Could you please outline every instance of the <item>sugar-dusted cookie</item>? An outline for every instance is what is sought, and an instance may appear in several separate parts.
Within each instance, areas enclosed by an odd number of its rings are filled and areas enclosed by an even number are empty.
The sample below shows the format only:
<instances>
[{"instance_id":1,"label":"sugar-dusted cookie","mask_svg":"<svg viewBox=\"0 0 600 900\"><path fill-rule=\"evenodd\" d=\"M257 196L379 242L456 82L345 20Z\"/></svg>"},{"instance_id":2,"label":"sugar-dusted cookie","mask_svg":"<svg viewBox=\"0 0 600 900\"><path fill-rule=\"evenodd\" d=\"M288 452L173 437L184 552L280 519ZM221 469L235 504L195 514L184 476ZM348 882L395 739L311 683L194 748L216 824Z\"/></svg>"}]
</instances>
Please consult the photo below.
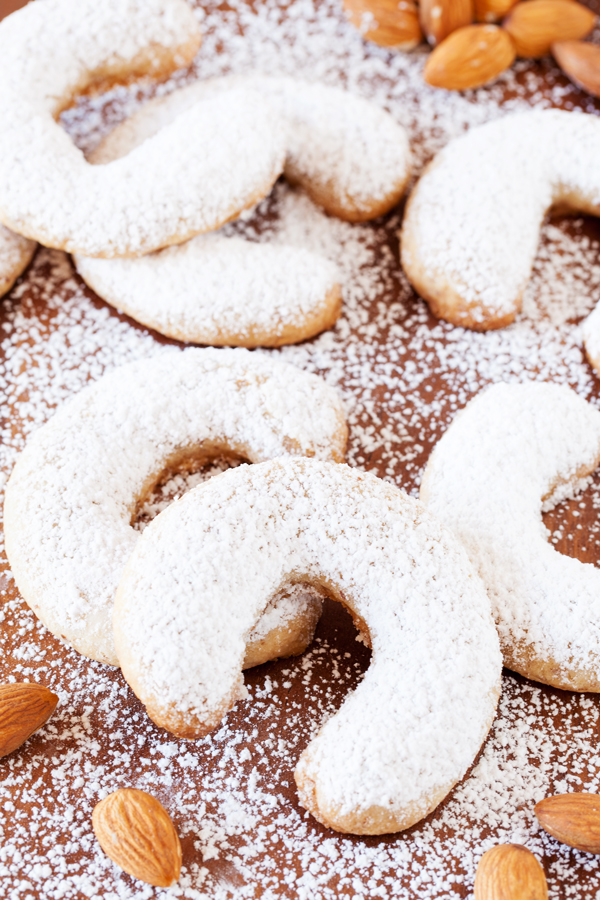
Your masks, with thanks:
<instances>
[{"instance_id":1,"label":"sugar-dusted cookie","mask_svg":"<svg viewBox=\"0 0 600 900\"><path fill-rule=\"evenodd\" d=\"M0 56L3 65L0 92L0 220L9 228L49 246L91 256L126 256L150 252L218 227L264 196L284 168L286 131L267 100L242 88L197 104L125 158L103 166L90 166L55 119L78 93L101 81L115 81L137 75L161 75L190 62L200 43L198 24L185 0L46 0L30 4L0 22Z\"/></svg>"},{"instance_id":2,"label":"sugar-dusted cookie","mask_svg":"<svg viewBox=\"0 0 600 900\"><path fill-rule=\"evenodd\" d=\"M318 585L346 605L371 642L372 664L358 687L326 722L302 754L295 773L301 804L329 828L357 834L379 834L405 829L432 811L470 767L492 723L500 688L501 658L487 595L461 544L414 500L386 482L343 465L308 459L277 459L257 466L235 468L189 492L146 527L129 560L118 588L113 617L117 652L125 677L156 723L185 738L207 734L244 693L242 670L247 635L281 586L300 580Z\"/></svg>"},{"instance_id":3,"label":"sugar-dusted cookie","mask_svg":"<svg viewBox=\"0 0 600 900\"><path fill-rule=\"evenodd\" d=\"M600 412L568 388L550 384L497 384L480 393L456 418L432 452L423 477L421 497L428 509L459 536L489 591L506 666L536 681L571 690L600 692L600 622L598 611L600 572L593 566L560 554L548 544L540 513L576 491L583 477L595 469L600 460Z\"/></svg>"},{"instance_id":4,"label":"sugar-dusted cookie","mask_svg":"<svg viewBox=\"0 0 600 900\"><path fill-rule=\"evenodd\" d=\"M364 221L387 212L397 204L405 190L411 172L411 155L406 131L389 113L377 105L348 91L284 76L273 77L248 73L242 76L233 76L197 82L165 96L151 100L112 132L90 156L91 161L104 163L122 156L172 123L182 114L202 100L245 88L265 97L285 125L287 137L284 173L290 181L301 185L313 200L331 214L353 222Z\"/></svg>"},{"instance_id":5,"label":"sugar-dusted cookie","mask_svg":"<svg viewBox=\"0 0 600 900\"><path fill-rule=\"evenodd\" d=\"M523 292L530 276L544 216L553 207L600 215L600 120L597 116L558 110L546 110L511 115L472 129L464 136L454 139L437 155L421 177L409 199L402 228L401 264L415 288L428 302L434 314L454 324L479 330L501 328L513 321L521 306Z\"/></svg>"},{"instance_id":6,"label":"sugar-dusted cookie","mask_svg":"<svg viewBox=\"0 0 600 900\"><path fill-rule=\"evenodd\" d=\"M178 340L218 346L278 346L307 339L332 326L339 316L342 302L339 271L334 263L320 255L298 247L251 242L239 237L211 234L200 235L185 243L135 259L102 259L75 257L78 273L97 294L141 323Z\"/></svg>"},{"instance_id":7,"label":"sugar-dusted cookie","mask_svg":"<svg viewBox=\"0 0 600 900\"><path fill-rule=\"evenodd\" d=\"M116 665L111 622L112 603L121 572L140 535L131 527L137 510L164 473L223 454L255 462L282 455L307 455L336 460L343 459L347 432L340 400L322 379L270 357L241 350L169 350L114 370L75 396L32 436L17 462L7 485L4 522L7 554L17 584L25 600L50 630L85 655ZM286 599L273 621L289 651L299 631L306 633L306 621L295 622ZM266 638L259 628L257 645Z\"/></svg>"},{"instance_id":8,"label":"sugar-dusted cookie","mask_svg":"<svg viewBox=\"0 0 600 900\"><path fill-rule=\"evenodd\" d=\"M341 310L341 292L337 267L319 255L296 247L260 245L212 234L139 259L114 261L75 257L79 274L102 298L147 326L181 340L215 345L274 346L304 340L335 324ZM252 75L201 81L145 104L137 113L113 130L90 156L90 162L106 165L126 156L165 129L196 104L246 87L267 98L287 128L285 172L289 179L302 185L312 198L329 212L354 222L388 211L401 197L410 173L410 153L405 130L386 112L374 104L343 90L286 78Z\"/></svg>"},{"instance_id":9,"label":"sugar-dusted cookie","mask_svg":"<svg viewBox=\"0 0 600 900\"><path fill-rule=\"evenodd\" d=\"M23 272L31 260L36 250L36 243L21 236L0 225L0 297L7 293L11 288L16 280Z\"/></svg>"}]
</instances>

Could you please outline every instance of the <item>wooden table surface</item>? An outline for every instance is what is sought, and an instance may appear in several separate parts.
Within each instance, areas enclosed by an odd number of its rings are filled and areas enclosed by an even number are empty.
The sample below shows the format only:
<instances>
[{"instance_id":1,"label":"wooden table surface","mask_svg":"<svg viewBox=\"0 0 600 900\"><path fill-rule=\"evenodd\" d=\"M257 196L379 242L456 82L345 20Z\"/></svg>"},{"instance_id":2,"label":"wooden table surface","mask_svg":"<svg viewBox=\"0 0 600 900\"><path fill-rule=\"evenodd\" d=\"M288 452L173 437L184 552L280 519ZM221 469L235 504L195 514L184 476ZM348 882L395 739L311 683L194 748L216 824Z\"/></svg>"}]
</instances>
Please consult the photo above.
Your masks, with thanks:
<instances>
[{"instance_id":1,"label":"wooden table surface","mask_svg":"<svg viewBox=\"0 0 600 900\"><path fill-rule=\"evenodd\" d=\"M551 897L587 900L598 895L598 858L567 849L538 831L532 812L536 800L562 790L600 790L598 698L552 690L505 671L499 714L475 768L430 817L405 833L377 838L342 836L319 825L298 805L293 778L294 762L323 717L337 708L369 664L369 651L358 641L350 618L338 604L328 600L314 643L303 657L267 664L245 674L251 699L238 705L215 735L194 743L180 742L154 726L118 672L69 651L40 625L21 599L2 556L0 582L3 621L0 680L36 680L58 691L62 701L52 720L19 751L2 761L0 876L5 898L146 897L162 895L119 872L100 852L91 833L91 811L99 798L120 786L139 786L161 798L182 836L184 871L175 896L291 898L446 898L470 896L477 860L486 848L510 840L529 845L546 869ZM397 233L403 207L367 226L351 226L330 220L281 182L249 223L231 226L231 232L265 240L282 233L334 255L344 271L345 306L341 321L330 334L280 352L282 358L323 375L340 390L348 410L350 428L349 463L376 473L415 495L429 453L458 410L490 381L540 379L568 384L600 407L600 381L583 357L578 323L600 297L600 223L590 218L553 220L545 225L526 312L506 331L482 336L437 322L410 288L399 268ZM0 307L0 382L3 392L1 471L5 479L26 436L50 416L54 407L106 370L170 343L109 307L82 283L65 253L40 249L31 266ZM393 55L361 43L331 4L327 16L307 2L253 7L240 3L206 5L205 46L223 53L223 68L246 69L257 62L342 84L360 70L357 89L396 110L401 108L392 77ZM583 494L543 516L557 550L594 564L600 563L600 476ZM569 87L549 61L521 65L516 83L506 82L506 99L514 95L524 107L537 105L549 86L562 85L562 104L599 114L600 104ZM104 100L85 100L63 120L75 140L86 148L127 110L126 97L118 92ZM419 166L426 160L435 132L418 133L425 102L435 104L409 69L404 94ZM310 43L322 40L329 21L339 69L327 69ZM212 74L216 65L202 54L187 78ZM448 139L448 125L438 104L440 146ZM0 17L21 4L0 0ZM471 98L474 116L488 91ZM277 43L282 34L294 36L288 48Z\"/></svg>"}]
</instances>

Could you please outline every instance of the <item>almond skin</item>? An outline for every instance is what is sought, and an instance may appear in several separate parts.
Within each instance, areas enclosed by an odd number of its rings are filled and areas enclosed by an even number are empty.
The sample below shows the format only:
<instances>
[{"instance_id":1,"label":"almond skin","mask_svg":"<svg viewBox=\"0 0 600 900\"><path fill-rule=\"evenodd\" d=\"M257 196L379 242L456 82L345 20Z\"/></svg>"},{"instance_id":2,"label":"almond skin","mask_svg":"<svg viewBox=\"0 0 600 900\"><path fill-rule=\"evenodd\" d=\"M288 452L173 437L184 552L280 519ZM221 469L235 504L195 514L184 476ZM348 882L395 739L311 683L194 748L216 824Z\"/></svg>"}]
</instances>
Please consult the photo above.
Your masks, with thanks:
<instances>
[{"instance_id":1,"label":"almond skin","mask_svg":"<svg viewBox=\"0 0 600 900\"><path fill-rule=\"evenodd\" d=\"M474 894L475 900L547 900L548 895L546 879L542 868L536 857L524 846L516 844L503 844L490 849L482 856L476 873Z\"/></svg>"},{"instance_id":2,"label":"almond skin","mask_svg":"<svg viewBox=\"0 0 600 900\"><path fill-rule=\"evenodd\" d=\"M58 702L58 696L44 686L32 683L0 684L0 758L8 755L20 746L49 719L55 709Z\"/></svg>"},{"instance_id":3,"label":"almond skin","mask_svg":"<svg viewBox=\"0 0 600 900\"><path fill-rule=\"evenodd\" d=\"M453 90L462 90L478 87L492 81L514 61L515 50L509 35L498 26L479 24L465 27L454 32L432 51L425 66L423 79L432 86Z\"/></svg>"},{"instance_id":4,"label":"almond skin","mask_svg":"<svg viewBox=\"0 0 600 900\"><path fill-rule=\"evenodd\" d=\"M475 21L493 23L499 21L511 10L518 0L475 0Z\"/></svg>"},{"instance_id":5,"label":"almond skin","mask_svg":"<svg viewBox=\"0 0 600 900\"><path fill-rule=\"evenodd\" d=\"M403 50L411 50L421 42L422 36L417 7L414 0L343 0L346 14L351 22L367 40L371 40L381 46Z\"/></svg>"},{"instance_id":6,"label":"almond skin","mask_svg":"<svg viewBox=\"0 0 600 900\"><path fill-rule=\"evenodd\" d=\"M555 41L578 39L585 37L594 27L596 16L590 10L573 0L527 0L516 5L504 21L503 26L513 40L519 57L537 58L547 55Z\"/></svg>"},{"instance_id":7,"label":"almond skin","mask_svg":"<svg viewBox=\"0 0 600 900\"><path fill-rule=\"evenodd\" d=\"M552 46L552 53L558 64L565 73L578 87L595 96L600 97L600 47L594 44L573 40L555 42Z\"/></svg>"},{"instance_id":8,"label":"almond skin","mask_svg":"<svg viewBox=\"0 0 600 900\"><path fill-rule=\"evenodd\" d=\"M569 793L547 797L535 806L534 811L542 828L558 840L576 849L595 854L600 853L600 795L585 793Z\"/></svg>"},{"instance_id":9,"label":"almond skin","mask_svg":"<svg viewBox=\"0 0 600 900\"><path fill-rule=\"evenodd\" d=\"M177 833L167 812L158 800L144 791L126 788L112 793L99 802L94 809L92 819L94 831L101 847L108 857L127 873L142 881L157 887L167 887L175 883L179 877L181 866L181 847Z\"/></svg>"},{"instance_id":10,"label":"almond skin","mask_svg":"<svg viewBox=\"0 0 600 900\"><path fill-rule=\"evenodd\" d=\"M474 15L473 0L420 0L420 21L422 30L429 43L434 46L440 43L450 34L456 30L472 23Z\"/></svg>"}]
</instances>

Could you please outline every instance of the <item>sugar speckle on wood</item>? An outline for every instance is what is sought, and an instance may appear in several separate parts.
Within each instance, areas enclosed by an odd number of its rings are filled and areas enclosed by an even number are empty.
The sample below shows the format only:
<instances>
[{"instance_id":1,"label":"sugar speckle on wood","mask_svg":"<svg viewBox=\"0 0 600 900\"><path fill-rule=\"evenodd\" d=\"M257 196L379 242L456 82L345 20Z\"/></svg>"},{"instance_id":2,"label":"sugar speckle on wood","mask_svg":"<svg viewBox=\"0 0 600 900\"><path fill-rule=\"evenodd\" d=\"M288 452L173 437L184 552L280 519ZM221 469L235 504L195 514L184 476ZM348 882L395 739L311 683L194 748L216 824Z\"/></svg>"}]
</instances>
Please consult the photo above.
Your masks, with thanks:
<instances>
[{"instance_id":1,"label":"sugar speckle on wood","mask_svg":"<svg viewBox=\"0 0 600 900\"><path fill-rule=\"evenodd\" d=\"M362 839L327 831L296 803L292 773L299 754L326 716L331 715L368 666L369 654L348 625L336 632L335 607L325 609L328 623L303 657L273 663L245 674L250 695L210 737L188 744L153 726L117 671L79 656L54 640L21 601L5 564L0 572L2 681L40 681L56 691L62 700L53 718L19 751L4 759L0 788L0 878L6 899L147 898L168 895L125 876L102 854L93 836L90 813L98 800L120 786L135 786L157 795L173 817L184 846L184 867L173 897L344 900L360 898L449 898L470 894L478 859L487 848L506 840L525 844L544 861L551 896L586 900L597 892L598 859L560 846L538 828L532 806L546 794L570 790L600 791L598 702L591 696L562 694L505 674L498 716L475 767L434 814L405 835ZM269 197L224 231L258 241L280 241L317 250L335 261L343 274L344 309L337 327L308 342L271 352L327 379L343 396L350 426L349 463L373 472L416 495L430 450L456 414L484 386L495 381L539 380L567 384L598 407L597 378L583 355L580 320L600 299L599 230L589 219L547 221L521 315L511 327L496 332L472 333L433 319L400 270L397 239L401 209L370 225L350 225L323 214L300 192L280 182ZM64 127L86 153L149 95L170 91L192 79L257 70L345 87L386 107L410 133L416 174L449 140L469 128L510 112L569 105L598 113L597 103L563 81L551 63L520 61L493 85L459 95L436 90L421 81L426 53L394 53L364 42L335 2L266 0L252 7L241 0L222 5L210 0L197 9L205 39L193 68L158 87L118 87L105 96L83 98L61 116ZM66 254L40 249L28 271L4 301L0 325L1 361L0 482L2 489L27 436L82 387L118 365L156 353L165 341L110 309L83 286ZM600 503L600 478L595 477L585 492L544 516L555 543L577 543L566 534L560 507L596 511ZM139 527L203 475L168 477L141 514ZM591 562L600 558L600 525L584 534Z\"/></svg>"}]
</instances>

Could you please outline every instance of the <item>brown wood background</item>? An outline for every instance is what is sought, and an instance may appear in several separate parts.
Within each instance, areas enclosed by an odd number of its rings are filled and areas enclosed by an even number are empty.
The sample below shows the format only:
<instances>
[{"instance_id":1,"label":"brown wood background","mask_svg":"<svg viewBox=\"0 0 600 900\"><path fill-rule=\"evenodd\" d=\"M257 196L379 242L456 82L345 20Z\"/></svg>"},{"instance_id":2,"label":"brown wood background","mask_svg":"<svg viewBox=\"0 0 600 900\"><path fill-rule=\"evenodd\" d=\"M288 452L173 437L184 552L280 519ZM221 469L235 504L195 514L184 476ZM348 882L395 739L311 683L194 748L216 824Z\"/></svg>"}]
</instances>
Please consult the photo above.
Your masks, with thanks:
<instances>
[{"instance_id":1,"label":"brown wood background","mask_svg":"<svg viewBox=\"0 0 600 900\"><path fill-rule=\"evenodd\" d=\"M192 888L209 896L334 898L366 896L441 898L470 896L475 863L484 844L515 838L500 817L504 797L508 808L517 780L500 788L499 811L480 818L452 796L427 820L404 834L373 838L343 837L305 818L297 801L292 774L294 762L324 711L336 709L368 665L369 653L357 642L350 617L329 601L312 649L303 660L274 662L246 674L254 702L241 704L228 716L227 727L215 738L183 749L178 741L175 757L161 756L162 748L176 745L150 722L118 672L82 659L37 626L6 574L0 576L4 605L1 677L42 681L61 691L61 705L51 723L2 764L4 776L0 791L4 856L0 852L0 874L6 897L52 898L60 895L56 847L65 870L83 878L80 888L70 886L63 896L158 896L105 862L90 832L90 814L97 797L121 784L148 788L166 804L182 836L185 869L182 892ZM597 753L598 721L597 697L580 697L530 684L523 678L505 673L505 702L490 741L501 743L506 721L543 734L550 758L542 762L553 773L546 789L552 791L569 774L571 789L598 788L600 758ZM19 315L24 348L36 330L36 342L49 346L62 327L55 310L72 296L72 269L57 275L40 257L0 309L0 326ZM597 896L600 870L596 859L570 851L536 832L530 805L523 811L531 830L525 838L538 854L547 873L552 897L587 900ZM564 535L556 548L597 565L600 561L594 488L544 517L551 531L561 525ZM215 839L216 855L211 854L202 822L219 822L226 777L239 781L240 794L250 797L255 770L275 799L270 813L266 801L252 807L259 824L243 821L224 838ZM407 434L415 449L410 467L399 463L393 480L414 491L419 473L446 424L441 419L425 434L419 421ZM354 428L383 430L392 422L395 405L410 405L410 399L390 395L382 387L355 417ZM424 365L415 348L424 330L432 332L438 324L414 294L408 304L406 356L397 366ZM389 326L382 323L380 303L392 306L399 298L397 287L387 288L364 309L374 328L373 340L385 351ZM420 401L446 402L448 390L444 373L425 366L419 393ZM380 249L397 257L397 211L375 226ZM364 454L355 447L349 461L387 477L389 460L376 451ZM5 422L18 436L27 410L27 396L4 407ZM108 315L136 333L146 330L108 307L79 283L93 310L108 309ZM395 870L374 862L378 853L397 852L406 862ZM546 61L530 65L537 78L561 78L551 64ZM587 218L584 229L594 241L600 241L599 223ZM23 664L22 648L27 641L41 651ZM509 727L506 732L516 745L507 749L506 760L519 755L521 748ZM523 777L533 779L536 761L530 757L523 762ZM577 102L600 113L600 105L575 92ZM0 0L0 17L21 4ZM254 857L241 857L249 842L259 847ZM188 752L196 762L193 767L178 763ZM247 748L251 758L240 761L239 748ZM536 715L520 717L528 703ZM586 757L576 750L585 737ZM469 387L465 384L462 406L469 397ZM81 360L87 359L82 337ZM282 739L290 750L277 749ZM371 855L361 864L363 850ZM36 864L43 875L34 878Z\"/></svg>"}]
</instances>

